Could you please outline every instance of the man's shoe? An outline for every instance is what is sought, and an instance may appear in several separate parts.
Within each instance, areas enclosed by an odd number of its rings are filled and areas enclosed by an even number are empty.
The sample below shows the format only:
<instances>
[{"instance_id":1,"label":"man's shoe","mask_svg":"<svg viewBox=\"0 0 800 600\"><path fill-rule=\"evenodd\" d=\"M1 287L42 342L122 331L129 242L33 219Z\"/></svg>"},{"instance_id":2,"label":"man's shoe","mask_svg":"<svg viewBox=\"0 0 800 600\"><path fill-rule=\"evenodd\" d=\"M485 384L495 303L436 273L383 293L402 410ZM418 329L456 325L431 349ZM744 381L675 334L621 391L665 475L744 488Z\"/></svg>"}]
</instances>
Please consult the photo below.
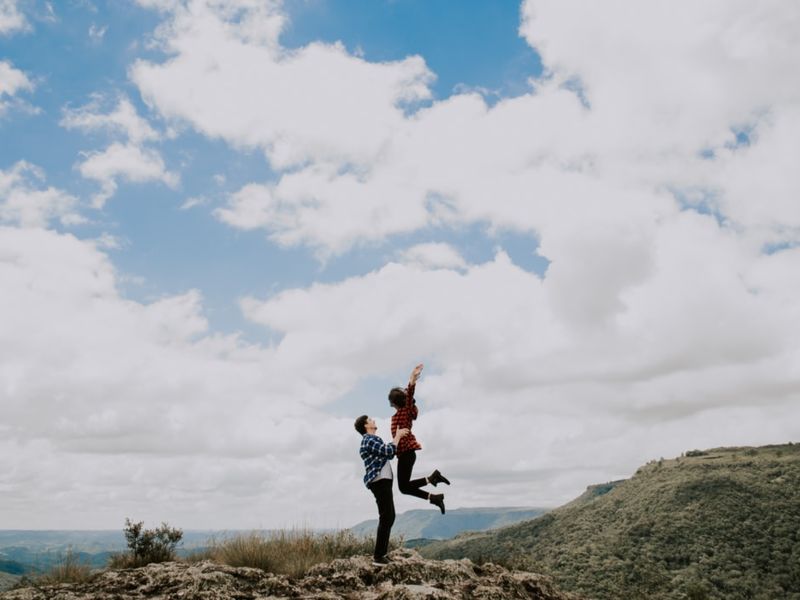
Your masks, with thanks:
<instances>
[{"instance_id":1,"label":"man's shoe","mask_svg":"<svg viewBox=\"0 0 800 600\"><path fill-rule=\"evenodd\" d=\"M429 483L435 486L439 483L444 483L450 486L450 481L441 474L439 470L435 470L428 478Z\"/></svg>"},{"instance_id":2,"label":"man's shoe","mask_svg":"<svg viewBox=\"0 0 800 600\"><path fill-rule=\"evenodd\" d=\"M429 494L429 502L435 505L438 506L442 514L445 514L444 494Z\"/></svg>"},{"instance_id":3,"label":"man's shoe","mask_svg":"<svg viewBox=\"0 0 800 600\"><path fill-rule=\"evenodd\" d=\"M372 565L378 567L383 567L391 563L387 556L383 556L378 558L373 558Z\"/></svg>"}]
</instances>

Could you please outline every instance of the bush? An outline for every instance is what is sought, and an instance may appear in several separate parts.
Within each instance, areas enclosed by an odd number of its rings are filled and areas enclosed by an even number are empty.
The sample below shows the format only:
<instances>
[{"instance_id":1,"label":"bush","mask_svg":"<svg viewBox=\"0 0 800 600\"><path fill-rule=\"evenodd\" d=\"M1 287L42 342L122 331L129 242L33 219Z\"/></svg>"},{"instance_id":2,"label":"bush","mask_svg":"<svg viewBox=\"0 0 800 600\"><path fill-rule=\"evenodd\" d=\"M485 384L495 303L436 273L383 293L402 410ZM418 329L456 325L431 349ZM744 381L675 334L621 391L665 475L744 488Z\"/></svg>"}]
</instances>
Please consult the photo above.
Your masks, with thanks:
<instances>
[{"instance_id":1,"label":"bush","mask_svg":"<svg viewBox=\"0 0 800 600\"><path fill-rule=\"evenodd\" d=\"M129 550L127 553L113 555L110 562L111 568L131 568L143 566L148 564L172 561L176 559L176 546L182 540L183 534L182 530L169 527L168 523L163 523L159 528L152 530L144 529L144 522L135 523L126 518L124 533Z\"/></svg>"},{"instance_id":2,"label":"bush","mask_svg":"<svg viewBox=\"0 0 800 600\"><path fill-rule=\"evenodd\" d=\"M370 538L359 538L347 530L333 533L318 534L305 530L278 531L271 534L252 532L212 542L210 554L213 561L236 567L242 566L258 568L268 572L298 577L303 575L311 566L338 558L346 558L356 555L371 553L374 545L374 540ZM393 546L398 548L398 543L394 540Z\"/></svg>"}]
</instances>

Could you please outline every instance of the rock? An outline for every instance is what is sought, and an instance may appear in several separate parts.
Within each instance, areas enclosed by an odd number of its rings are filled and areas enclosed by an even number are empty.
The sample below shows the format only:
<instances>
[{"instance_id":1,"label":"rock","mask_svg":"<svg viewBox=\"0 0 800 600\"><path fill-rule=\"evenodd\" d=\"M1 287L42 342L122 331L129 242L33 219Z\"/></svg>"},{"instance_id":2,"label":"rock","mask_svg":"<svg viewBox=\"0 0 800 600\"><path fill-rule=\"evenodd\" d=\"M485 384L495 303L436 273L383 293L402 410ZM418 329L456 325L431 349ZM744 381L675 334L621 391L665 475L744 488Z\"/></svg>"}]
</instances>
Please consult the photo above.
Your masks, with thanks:
<instances>
[{"instance_id":1,"label":"rock","mask_svg":"<svg viewBox=\"0 0 800 600\"><path fill-rule=\"evenodd\" d=\"M362 556L336 560L312 567L302 579L267 573L258 569L226 566L207 561L195 564L177 562L154 564L135 569L105 571L90 583L32 587L0 594L0 600L223 600L271 600L279 598L377 600L413 600L488 599L578 600L578 596L557 591L548 578L527 572L511 571L493 564L477 565L468 560L425 560L415 550L401 549L390 554L392 563L384 567L374 567L369 557Z\"/></svg>"}]
</instances>

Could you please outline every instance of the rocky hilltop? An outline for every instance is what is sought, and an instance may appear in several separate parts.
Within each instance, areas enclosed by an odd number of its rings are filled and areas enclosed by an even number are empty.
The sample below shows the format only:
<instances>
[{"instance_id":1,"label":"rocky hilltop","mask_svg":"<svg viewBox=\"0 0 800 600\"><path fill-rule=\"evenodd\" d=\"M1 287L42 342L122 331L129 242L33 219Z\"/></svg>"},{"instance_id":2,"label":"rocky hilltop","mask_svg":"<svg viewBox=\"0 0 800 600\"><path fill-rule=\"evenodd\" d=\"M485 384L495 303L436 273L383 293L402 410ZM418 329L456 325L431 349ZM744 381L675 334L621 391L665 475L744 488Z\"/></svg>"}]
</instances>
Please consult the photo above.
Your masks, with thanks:
<instances>
[{"instance_id":1,"label":"rocky hilltop","mask_svg":"<svg viewBox=\"0 0 800 600\"><path fill-rule=\"evenodd\" d=\"M425 560L414 550L400 549L390 555L392 563L382 568L373 567L370 558L363 556L337 560L312 567L304 577L296 579L251 568L225 566L206 561L194 564L176 562L153 564L138 569L108 570L98 575L92 582L83 584L67 584L19 589L0 594L1 600L120 600L163 599L201 600L255 599L264 600L282 598L375 600L450 599L489 599L580 600L579 596L558 592L548 578L527 572L511 571L493 564L477 565L468 560Z\"/></svg>"}]
</instances>

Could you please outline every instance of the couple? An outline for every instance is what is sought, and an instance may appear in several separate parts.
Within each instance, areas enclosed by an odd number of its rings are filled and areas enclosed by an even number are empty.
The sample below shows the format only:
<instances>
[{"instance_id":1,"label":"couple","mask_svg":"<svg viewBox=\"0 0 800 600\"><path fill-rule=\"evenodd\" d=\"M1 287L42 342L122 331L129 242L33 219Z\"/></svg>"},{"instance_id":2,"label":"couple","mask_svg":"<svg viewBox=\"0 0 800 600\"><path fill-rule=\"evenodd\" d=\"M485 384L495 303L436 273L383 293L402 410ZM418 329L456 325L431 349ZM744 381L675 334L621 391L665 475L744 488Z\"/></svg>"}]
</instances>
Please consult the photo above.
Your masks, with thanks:
<instances>
[{"instance_id":1,"label":"couple","mask_svg":"<svg viewBox=\"0 0 800 600\"><path fill-rule=\"evenodd\" d=\"M397 469L398 486L401 493L427 500L445 514L444 495L429 493L419 489L428 484L451 483L436 469L429 477L410 480L417 452L422 447L411 432L412 422L417 419L418 411L414 397L415 386L424 365L420 364L413 370L406 388L393 388L389 394L389 402L396 411L391 420L392 442L386 444L375 434L377 427L374 420L365 414L355 420L355 428L362 437L360 452L366 471L364 482L375 497L379 513L379 521L373 560L374 566L382 566L389 563L387 556L390 531L395 519L395 512L392 491L393 476L390 459L397 455L398 460Z\"/></svg>"}]
</instances>

